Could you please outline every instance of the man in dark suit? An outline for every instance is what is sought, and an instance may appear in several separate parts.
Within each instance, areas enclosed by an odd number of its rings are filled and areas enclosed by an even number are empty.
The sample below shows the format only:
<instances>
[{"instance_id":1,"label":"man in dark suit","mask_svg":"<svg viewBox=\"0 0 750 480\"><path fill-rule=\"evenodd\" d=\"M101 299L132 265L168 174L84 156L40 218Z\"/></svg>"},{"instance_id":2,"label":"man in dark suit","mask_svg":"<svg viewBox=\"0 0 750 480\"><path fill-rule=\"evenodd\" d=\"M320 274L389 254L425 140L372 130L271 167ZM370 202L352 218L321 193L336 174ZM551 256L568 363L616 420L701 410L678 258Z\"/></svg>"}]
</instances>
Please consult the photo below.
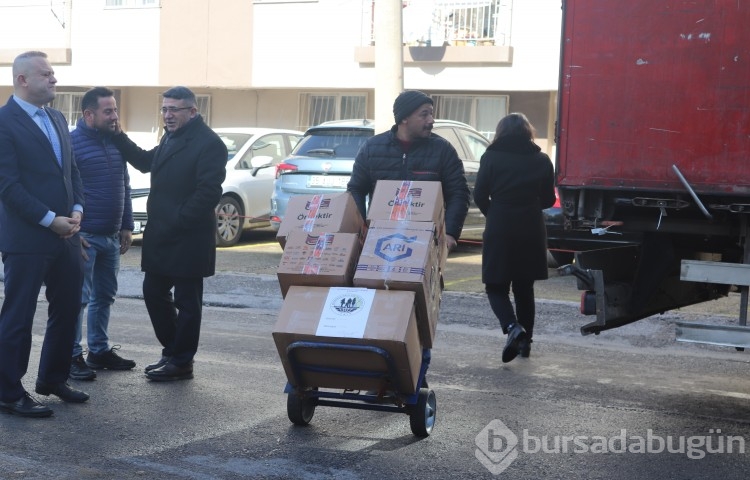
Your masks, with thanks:
<instances>
[{"instance_id":1,"label":"man in dark suit","mask_svg":"<svg viewBox=\"0 0 750 480\"><path fill-rule=\"evenodd\" d=\"M42 107L54 99L57 79L45 53L32 51L18 55L12 66L14 94L0 111L0 243L4 272L4 299L0 313L0 411L27 417L47 417L53 413L51 409L35 400L24 388L21 381L28 368L32 339L32 328L38 296L43 283L46 287L49 316L42 346L35 391L43 396L53 394L65 401L79 403L88 400L89 394L73 389L66 383L71 362L70 347L74 339L83 279L83 259L78 233L83 210L83 196L81 180L74 161L67 124L60 111Z\"/></svg>"},{"instance_id":2,"label":"man in dark suit","mask_svg":"<svg viewBox=\"0 0 750 480\"><path fill-rule=\"evenodd\" d=\"M151 173L151 187L147 204L148 224L143 237L141 268L145 273L143 287L144 300L157 338L163 347L161 359L145 368L147 377L154 381L167 381L193 378L193 360L198 348L202 312L203 278L215 274L216 222L215 209L220 200L228 155L226 145L204 122L198 111L194 93L186 87L174 87L164 92L161 111L166 131L158 146L149 151L141 149L122 132L112 138L125 160L142 172Z\"/></svg>"}]
</instances>

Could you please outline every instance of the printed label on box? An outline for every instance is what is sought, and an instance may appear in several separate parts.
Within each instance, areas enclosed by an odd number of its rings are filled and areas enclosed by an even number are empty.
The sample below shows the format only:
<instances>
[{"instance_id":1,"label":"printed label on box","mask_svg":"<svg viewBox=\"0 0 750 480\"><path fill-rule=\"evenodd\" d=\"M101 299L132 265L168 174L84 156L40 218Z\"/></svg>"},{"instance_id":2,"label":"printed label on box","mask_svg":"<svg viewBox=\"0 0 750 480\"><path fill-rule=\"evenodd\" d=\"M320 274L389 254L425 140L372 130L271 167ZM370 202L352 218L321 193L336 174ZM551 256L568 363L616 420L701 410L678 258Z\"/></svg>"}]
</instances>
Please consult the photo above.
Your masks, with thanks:
<instances>
[{"instance_id":1,"label":"printed label on box","mask_svg":"<svg viewBox=\"0 0 750 480\"><path fill-rule=\"evenodd\" d=\"M379 238L375 248L375 255L389 262L394 262L411 256L413 251L409 244L419 241L417 236L409 236L398 233Z\"/></svg>"},{"instance_id":2,"label":"printed label on box","mask_svg":"<svg viewBox=\"0 0 750 480\"><path fill-rule=\"evenodd\" d=\"M411 182L405 180L398 189L395 197L394 198L390 216L390 220L405 220L409 218L411 201L412 197L410 193L410 188Z\"/></svg>"},{"instance_id":3,"label":"printed label on box","mask_svg":"<svg viewBox=\"0 0 750 480\"><path fill-rule=\"evenodd\" d=\"M422 195L422 187L413 187L411 181L404 181L397 190L393 199L388 203L391 208L390 220L408 220L412 216L414 208L422 208L427 204L421 199Z\"/></svg>"},{"instance_id":4,"label":"printed label on box","mask_svg":"<svg viewBox=\"0 0 750 480\"><path fill-rule=\"evenodd\" d=\"M363 288L330 288L321 315L316 332L316 336L324 336L346 338L363 338L376 290Z\"/></svg>"},{"instance_id":5,"label":"printed label on box","mask_svg":"<svg viewBox=\"0 0 750 480\"><path fill-rule=\"evenodd\" d=\"M303 230L307 232L311 232L314 227L315 221L316 216L321 205L322 195L314 195L312 199L306 206L308 212L307 216L304 221Z\"/></svg>"},{"instance_id":6,"label":"printed label on box","mask_svg":"<svg viewBox=\"0 0 750 480\"><path fill-rule=\"evenodd\" d=\"M330 246L333 242L333 234L324 234L317 237L308 234L305 243L309 245L314 245L314 249L302 269L302 274L316 275L320 273L321 264L315 261L321 259L326 248Z\"/></svg>"}]
</instances>

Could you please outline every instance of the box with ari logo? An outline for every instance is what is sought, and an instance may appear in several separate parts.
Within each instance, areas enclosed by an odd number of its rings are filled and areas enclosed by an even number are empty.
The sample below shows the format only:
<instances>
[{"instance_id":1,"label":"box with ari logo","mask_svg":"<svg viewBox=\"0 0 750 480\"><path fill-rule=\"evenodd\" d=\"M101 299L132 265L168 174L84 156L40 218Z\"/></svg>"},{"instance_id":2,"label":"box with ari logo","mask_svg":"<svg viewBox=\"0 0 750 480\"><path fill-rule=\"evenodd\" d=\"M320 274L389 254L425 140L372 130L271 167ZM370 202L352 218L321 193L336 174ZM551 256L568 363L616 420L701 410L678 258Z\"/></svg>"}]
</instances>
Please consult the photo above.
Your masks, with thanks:
<instances>
[{"instance_id":1,"label":"box with ari logo","mask_svg":"<svg viewBox=\"0 0 750 480\"><path fill-rule=\"evenodd\" d=\"M439 255L440 245L437 227L433 222L372 220L369 227L353 279L353 286L390 290L403 290L415 292L417 323L422 344L426 348L432 347L438 319L440 302L442 294L442 277L439 265Z\"/></svg>"},{"instance_id":2,"label":"box with ari logo","mask_svg":"<svg viewBox=\"0 0 750 480\"><path fill-rule=\"evenodd\" d=\"M379 180L376 184L367 214L367 220L368 224L375 220L412 221L433 222L438 229L440 269L444 270L447 257L447 246L445 242L444 207L444 199L440 182L436 181Z\"/></svg>"}]
</instances>

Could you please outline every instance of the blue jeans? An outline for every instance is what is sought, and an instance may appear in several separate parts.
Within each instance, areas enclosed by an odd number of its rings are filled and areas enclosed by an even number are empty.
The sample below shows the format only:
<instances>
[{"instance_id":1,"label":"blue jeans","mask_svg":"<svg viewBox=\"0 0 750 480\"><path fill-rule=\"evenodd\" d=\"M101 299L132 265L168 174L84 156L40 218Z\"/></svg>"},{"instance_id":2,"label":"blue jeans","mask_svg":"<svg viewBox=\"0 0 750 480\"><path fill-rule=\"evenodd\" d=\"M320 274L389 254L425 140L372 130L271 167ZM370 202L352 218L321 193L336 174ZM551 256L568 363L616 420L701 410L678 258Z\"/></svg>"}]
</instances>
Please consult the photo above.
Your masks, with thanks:
<instances>
[{"instance_id":1,"label":"blue jeans","mask_svg":"<svg viewBox=\"0 0 750 480\"><path fill-rule=\"evenodd\" d=\"M110 315L110 308L114 301L118 286L117 277L120 266L120 242L119 233L112 235L98 235L81 232L80 236L89 243L90 247L85 249L89 259L85 260L84 271L84 280L81 301L82 306L78 318L75 341L73 347L73 357L81 355L83 351L81 347L83 316L88 305L87 328L87 340L89 353L102 354L109 350L108 326Z\"/></svg>"}]
</instances>

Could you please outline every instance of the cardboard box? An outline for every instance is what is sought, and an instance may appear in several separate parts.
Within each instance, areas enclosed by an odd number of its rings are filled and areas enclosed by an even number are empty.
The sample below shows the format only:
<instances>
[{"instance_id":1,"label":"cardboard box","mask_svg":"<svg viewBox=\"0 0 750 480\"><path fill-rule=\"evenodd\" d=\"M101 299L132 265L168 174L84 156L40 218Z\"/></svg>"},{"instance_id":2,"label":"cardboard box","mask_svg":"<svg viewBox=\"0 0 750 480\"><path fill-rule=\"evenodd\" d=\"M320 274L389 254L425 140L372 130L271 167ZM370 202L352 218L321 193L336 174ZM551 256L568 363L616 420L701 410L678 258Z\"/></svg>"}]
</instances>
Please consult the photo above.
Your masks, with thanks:
<instances>
[{"instance_id":1,"label":"cardboard box","mask_svg":"<svg viewBox=\"0 0 750 480\"><path fill-rule=\"evenodd\" d=\"M367 220L368 224L375 220L396 220L433 222L438 228L438 238L441 243L439 250L439 264L442 272L445 268L447 257L447 245L445 241L445 228L444 221L445 209L441 183L437 181L419 181L379 180L376 184L367 214Z\"/></svg>"},{"instance_id":2,"label":"cardboard box","mask_svg":"<svg viewBox=\"0 0 750 480\"><path fill-rule=\"evenodd\" d=\"M437 181L412 181L390 180L379 180L376 184L370 203L367 215L368 222L375 220L388 220L421 221L432 222L439 226L444 223L444 201L441 184Z\"/></svg>"},{"instance_id":3,"label":"cardboard box","mask_svg":"<svg viewBox=\"0 0 750 480\"><path fill-rule=\"evenodd\" d=\"M283 303L272 334L288 380L293 386L366 390L385 390L411 394L415 392L421 366L422 350L420 346L414 310L414 293L356 288L291 286ZM389 375L388 363L383 355L370 351L373 347L382 349L390 356L394 371ZM287 347L298 341L312 342L315 347L293 347L290 354ZM306 371L293 368L301 366L318 367L335 371ZM379 376L367 376L362 372L374 372L383 374ZM336 344L338 348L324 347L330 343Z\"/></svg>"},{"instance_id":4,"label":"cardboard box","mask_svg":"<svg viewBox=\"0 0 750 480\"><path fill-rule=\"evenodd\" d=\"M288 235L277 272L280 287L282 296L286 296L288 289L291 285L306 286L353 286L352 282L355 268L361 251L362 243L362 237L355 233L335 233L313 234L298 230L293 230Z\"/></svg>"},{"instance_id":5,"label":"cardboard box","mask_svg":"<svg viewBox=\"0 0 750 480\"><path fill-rule=\"evenodd\" d=\"M360 213L353 198L349 192L333 194L307 195L292 196L289 200L285 215L276 236L278 242L284 249L287 235L292 231L297 230L315 234L328 233L359 233L363 235L365 222Z\"/></svg>"},{"instance_id":6,"label":"cardboard box","mask_svg":"<svg viewBox=\"0 0 750 480\"><path fill-rule=\"evenodd\" d=\"M439 315L439 310L442 293L442 279L439 264L439 252L438 229L433 222L423 222L372 220L370 224L354 275L353 286L379 289L413 291L416 295L416 316L422 346L426 348L432 347Z\"/></svg>"}]
</instances>

